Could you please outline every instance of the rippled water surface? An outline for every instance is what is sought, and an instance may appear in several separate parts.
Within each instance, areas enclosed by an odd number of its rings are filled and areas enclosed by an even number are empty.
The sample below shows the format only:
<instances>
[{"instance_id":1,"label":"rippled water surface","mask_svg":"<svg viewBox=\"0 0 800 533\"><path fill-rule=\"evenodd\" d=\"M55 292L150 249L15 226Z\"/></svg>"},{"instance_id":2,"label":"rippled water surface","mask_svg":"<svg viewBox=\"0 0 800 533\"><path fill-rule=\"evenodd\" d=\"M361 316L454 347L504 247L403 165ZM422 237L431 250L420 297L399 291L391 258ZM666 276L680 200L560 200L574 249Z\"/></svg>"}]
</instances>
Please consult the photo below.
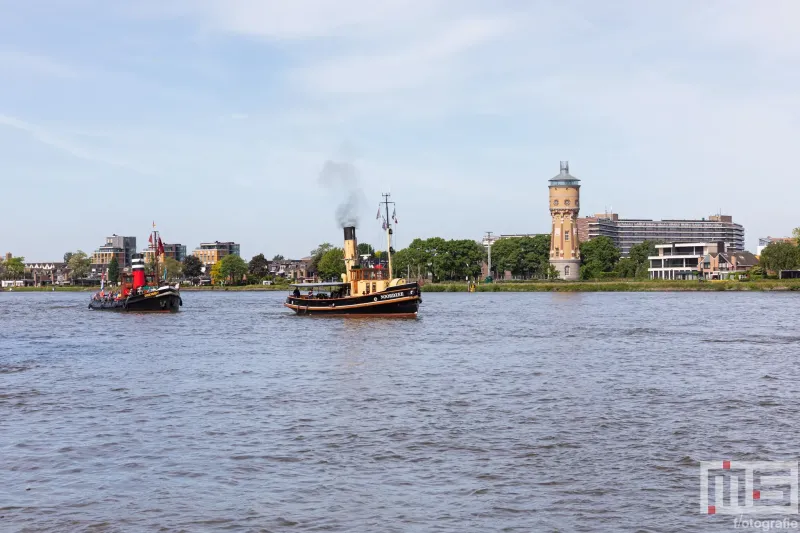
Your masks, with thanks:
<instances>
[{"instance_id":1,"label":"rippled water surface","mask_svg":"<svg viewBox=\"0 0 800 533\"><path fill-rule=\"evenodd\" d=\"M183 310L177 315L124 315L87 311L88 293L0 293L0 531L730 531L733 517L700 515L698 461L722 459L797 460L800 449L797 409L800 394L798 298L795 294L698 293L694 294L426 294L417 320L310 318L293 316L282 307L283 293L185 293Z\"/></svg>"}]
</instances>

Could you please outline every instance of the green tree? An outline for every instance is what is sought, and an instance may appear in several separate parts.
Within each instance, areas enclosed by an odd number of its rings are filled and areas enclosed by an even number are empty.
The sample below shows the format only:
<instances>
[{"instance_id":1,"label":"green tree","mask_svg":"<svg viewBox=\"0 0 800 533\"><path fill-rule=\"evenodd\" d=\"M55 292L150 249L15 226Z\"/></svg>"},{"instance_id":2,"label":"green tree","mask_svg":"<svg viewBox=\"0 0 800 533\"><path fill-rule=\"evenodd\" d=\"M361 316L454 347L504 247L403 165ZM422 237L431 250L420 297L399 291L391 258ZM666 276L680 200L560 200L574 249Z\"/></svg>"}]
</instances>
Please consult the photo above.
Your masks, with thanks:
<instances>
[{"instance_id":1,"label":"green tree","mask_svg":"<svg viewBox=\"0 0 800 533\"><path fill-rule=\"evenodd\" d=\"M628 258L620 259L615 269L615 271L619 277L624 278L646 279L648 277L649 261L649 256L657 255L654 241L645 241L631 247Z\"/></svg>"},{"instance_id":2,"label":"green tree","mask_svg":"<svg viewBox=\"0 0 800 533\"><path fill-rule=\"evenodd\" d=\"M447 240L437 237L425 239L414 239L407 248L394 252L392 256L393 268L393 274L398 277L403 276L419 277L431 273L435 281L442 280L462 280L466 277L478 277L485 257L485 251L479 243L469 239L457 240ZM382 252L374 251L375 258L380 259Z\"/></svg>"},{"instance_id":3,"label":"green tree","mask_svg":"<svg viewBox=\"0 0 800 533\"><path fill-rule=\"evenodd\" d=\"M272 261L281 261L285 260L284 256L280 254L276 254L272 259Z\"/></svg>"},{"instance_id":4,"label":"green tree","mask_svg":"<svg viewBox=\"0 0 800 533\"><path fill-rule=\"evenodd\" d=\"M637 278L637 265L635 261L629 258L621 258L617 264L614 271L617 277L622 278Z\"/></svg>"},{"instance_id":5,"label":"green tree","mask_svg":"<svg viewBox=\"0 0 800 533\"><path fill-rule=\"evenodd\" d=\"M397 277L406 277L410 272L411 276L416 275L416 267L411 263L410 254L407 248L396 251L392 256L394 275Z\"/></svg>"},{"instance_id":6,"label":"green tree","mask_svg":"<svg viewBox=\"0 0 800 533\"><path fill-rule=\"evenodd\" d=\"M795 240L796 244L800 245L800 227L796 228L794 228L792 234L793 232L793 237Z\"/></svg>"},{"instance_id":7,"label":"green tree","mask_svg":"<svg viewBox=\"0 0 800 533\"><path fill-rule=\"evenodd\" d=\"M496 279L504 277L501 275L497 275L509 271L513 274L518 270L518 266L521 262L521 258L522 250L519 238L505 238L497 240L493 243L491 248L492 270L490 274Z\"/></svg>"},{"instance_id":8,"label":"green tree","mask_svg":"<svg viewBox=\"0 0 800 533\"><path fill-rule=\"evenodd\" d=\"M4 262L5 276L11 279L16 280L24 277L24 257L12 257Z\"/></svg>"},{"instance_id":9,"label":"green tree","mask_svg":"<svg viewBox=\"0 0 800 533\"><path fill-rule=\"evenodd\" d=\"M91 260L83 250L79 250L70 256L70 257L67 265L70 271L71 280L76 280L85 278L89 271L91 264Z\"/></svg>"},{"instance_id":10,"label":"green tree","mask_svg":"<svg viewBox=\"0 0 800 533\"><path fill-rule=\"evenodd\" d=\"M198 277L202 274L202 270L203 264L200 259L193 255L187 255L183 261L183 274L188 278L194 278Z\"/></svg>"},{"instance_id":11,"label":"green tree","mask_svg":"<svg viewBox=\"0 0 800 533\"><path fill-rule=\"evenodd\" d=\"M476 278L480 276L482 262L484 261L485 252L481 244L471 239L460 239L458 240L449 240L444 242L444 261L441 263L444 270L443 278L451 280L463 280L466 278Z\"/></svg>"},{"instance_id":12,"label":"green tree","mask_svg":"<svg viewBox=\"0 0 800 533\"><path fill-rule=\"evenodd\" d=\"M615 246L613 242L609 237L601 236L580 244L581 260L582 258L581 275L581 279L595 279L600 277L602 273L612 272L615 268L620 258L620 252Z\"/></svg>"},{"instance_id":13,"label":"green tree","mask_svg":"<svg viewBox=\"0 0 800 533\"><path fill-rule=\"evenodd\" d=\"M368 255L372 256L373 255L375 251L373 247L370 244L366 243L359 243L357 249L357 253L360 255Z\"/></svg>"},{"instance_id":14,"label":"green tree","mask_svg":"<svg viewBox=\"0 0 800 533\"><path fill-rule=\"evenodd\" d=\"M119 263L116 255L114 255L108 265L108 281L115 284L119 282L119 278L120 272Z\"/></svg>"},{"instance_id":15,"label":"green tree","mask_svg":"<svg viewBox=\"0 0 800 533\"><path fill-rule=\"evenodd\" d=\"M183 271L183 266L182 262L178 261L172 257L164 257L161 263L160 267L162 270L162 275L164 266L167 272L167 279L172 281L180 279Z\"/></svg>"},{"instance_id":16,"label":"green tree","mask_svg":"<svg viewBox=\"0 0 800 533\"><path fill-rule=\"evenodd\" d=\"M772 272L777 272L781 270L789 270L797 268L800 264L800 249L795 245L788 243L779 242L769 244L762 252L760 259L760 265L765 269Z\"/></svg>"},{"instance_id":17,"label":"green tree","mask_svg":"<svg viewBox=\"0 0 800 533\"><path fill-rule=\"evenodd\" d=\"M269 263L263 253L253 256L248 265L249 278L251 276L259 280L265 278L269 273Z\"/></svg>"},{"instance_id":18,"label":"green tree","mask_svg":"<svg viewBox=\"0 0 800 533\"><path fill-rule=\"evenodd\" d=\"M311 251L311 263L310 268L312 272L318 272L318 266L319 262L325 253L335 247L331 244L326 242L327 243L320 244L318 247Z\"/></svg>"},{"instance_id":19,"label":"green tree","mask_svg":"<svg viewBox=\"0 0 800 533\"><path fill-rule=\"evenodd\" d=\"M402 252L401 259L402 263L398 265L398 269L402 269L408 271L408 266L416 277L426 277L428 270L428 264L431 259L430 255L422 239L414 239L407 248L396 253L395 257Z\"/></svg>"},{"instance_id":20,"label":"green tree","mask_svg":"<svg viewBox=\"0 0 800 533\"><path fill-rule=\"evenodd\" d=\"M327 280L336 279L338 282L341 278L341 274L345 273L345 267L343 249L339 248L332 248L324 253L318 264L318 272L320 279Z\"/></svg>"},{"instance_id":21,"label":"green tree","mask_svg":"<svg viewBox=\"0 0 800 533\"><path fill-rule=\"evenodd\" d=\"M756 280L763 279L765 275L764 268L758 265L752 267L747 271L746 275L748 279L752 280Z\"/></svg>"},{"instance_id":22,"label":"green tree","mask_svg":"<svg viewBox=\"0 0 800 533\"><path fill-rule=\"evenodd\" d=\"M545 234L532 237L517 237L500 239L492 245L492 261L493 271L500 273L500 278L505 271L510 271L515 277L528 278L547 278L549 274L549 260L550 236Z\"/></svg>"},{"instance_id":23,"label":"green tree","mask_svg":"<svg viewBox=\"0 0 800 533\"><path fill-rule=\"evenodd\" d=\"M63 262L65 263L69 263L70 258L74 255L73 254L72 252L66 252L63 256Z\"/></svg>"},{"instance_id":24,"label":"green tree","mask_svg":"<svg viewBox=\"0 0 800 533\"><path fill-rule=\"evenodd\" d=\"M224 279L229 279L232 283L236 284L240 283L248 271L248 265L242 258L237 255L227 255L219 262L220 266L220 273Z\"/></svg>"},{"instance_id":25,"label":"green tree","mask_svg":"<svg viewBox=\"0 0 800 533\"><path fill-rule=\"evenodd\" d=\"M448 267L447 248L447 241L439 237L433 237L424 240L418 238L413 240L408 247L410 255L417 265L419 270L424 274L430 273L434 281L444 279Z\"/></svg>"}]
</instances>

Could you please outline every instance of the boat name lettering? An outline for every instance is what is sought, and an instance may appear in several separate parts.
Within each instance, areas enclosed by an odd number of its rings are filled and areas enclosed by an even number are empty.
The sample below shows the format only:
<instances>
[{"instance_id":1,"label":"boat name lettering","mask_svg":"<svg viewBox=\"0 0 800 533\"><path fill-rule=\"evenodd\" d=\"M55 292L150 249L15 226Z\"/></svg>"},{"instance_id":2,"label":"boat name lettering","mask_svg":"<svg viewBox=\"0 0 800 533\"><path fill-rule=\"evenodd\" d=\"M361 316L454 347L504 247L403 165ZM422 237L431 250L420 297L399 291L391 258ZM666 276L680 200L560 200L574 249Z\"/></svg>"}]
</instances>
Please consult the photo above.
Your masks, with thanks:
<instances>
[{"instance_id":1,"label":"boat name lettering","mask_svg":"<svg viewBox=\"0 0 800 533\"><path fill-rule=\"evenodd\" d=\"M383 299L389 299L393 298L402 297L404 293L400 292L394 292L396 293L385 294L380 296L382 300Z\"/></svg>"},{"instance_id":2,"label":"boat name lettering","mask_svg":"<svg viewBox=\"0 0 800 533\"><path fill-rule=\"evenodd\" d=\"M143 296L148 297L153 297L158 295L158 291L152 291L147 293Z\"/></svg>"}]
</instances>

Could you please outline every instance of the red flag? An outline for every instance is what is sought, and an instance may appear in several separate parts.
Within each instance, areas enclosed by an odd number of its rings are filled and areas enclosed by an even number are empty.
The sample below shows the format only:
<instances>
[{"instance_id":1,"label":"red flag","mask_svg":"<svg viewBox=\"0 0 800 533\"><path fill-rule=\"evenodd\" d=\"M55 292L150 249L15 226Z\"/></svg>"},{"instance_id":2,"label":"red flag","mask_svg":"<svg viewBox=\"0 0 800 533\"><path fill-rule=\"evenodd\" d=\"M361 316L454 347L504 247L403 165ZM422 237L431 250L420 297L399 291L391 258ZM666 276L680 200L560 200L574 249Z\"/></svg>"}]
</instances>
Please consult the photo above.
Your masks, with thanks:
<instances>
[{"instance_id":1,"label":"red flag","mask_svg":"<svg viewBox=\"0 0 800 533\"><path fill-rule=\"evenodd\" d=\"M148 240L151 245L153 244L152 234L150 235Z\"/></svg>"},{"instance_id":2,"label":"red flag","mask_svg":"<svg viewBox=\"0 0 800 533\"><path fill-rule=\"evenodd\" d=\"M164 255L164 246L159 236L158 241L157 254Z\"/></svg>"}]
</instances>

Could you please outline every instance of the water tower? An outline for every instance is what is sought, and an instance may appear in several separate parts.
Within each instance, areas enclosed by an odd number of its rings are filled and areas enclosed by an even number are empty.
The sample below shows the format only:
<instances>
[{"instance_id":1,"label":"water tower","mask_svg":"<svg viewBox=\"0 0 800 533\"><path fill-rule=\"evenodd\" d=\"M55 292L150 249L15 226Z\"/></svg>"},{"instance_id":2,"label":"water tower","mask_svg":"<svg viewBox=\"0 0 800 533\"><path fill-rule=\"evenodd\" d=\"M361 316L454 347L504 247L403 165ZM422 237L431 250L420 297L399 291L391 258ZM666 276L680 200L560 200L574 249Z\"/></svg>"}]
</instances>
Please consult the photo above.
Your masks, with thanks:
<instances>
[{"instance_id":1,"label":"water tower","mask_svg":"<svg viewBox=\"0 0 800 533\"><path fill-rule=\"evenodd\" d=\"M567 280L578 280L580 276L580 251L578 238L577 221L579 210L580 180L569 174L569 161L561 161L559 174L549 180L549 202L552 221L551 235L550 262L558 271L559 278Z\"/></svg>"}]
</instances>

